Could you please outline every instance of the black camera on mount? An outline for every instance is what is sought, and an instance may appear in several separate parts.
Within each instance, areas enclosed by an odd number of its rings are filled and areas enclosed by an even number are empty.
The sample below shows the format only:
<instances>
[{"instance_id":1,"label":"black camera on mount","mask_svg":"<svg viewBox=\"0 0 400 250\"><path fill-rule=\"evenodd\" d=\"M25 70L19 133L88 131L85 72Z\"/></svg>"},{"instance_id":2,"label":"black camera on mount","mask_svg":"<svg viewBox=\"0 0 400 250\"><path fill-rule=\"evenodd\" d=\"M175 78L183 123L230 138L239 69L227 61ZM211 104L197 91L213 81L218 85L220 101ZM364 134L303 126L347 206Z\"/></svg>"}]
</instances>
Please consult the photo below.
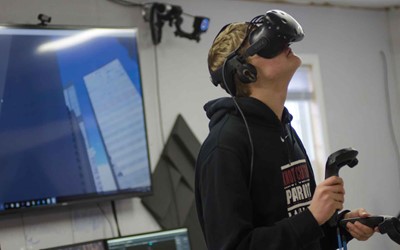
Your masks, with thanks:
<instances>
[{"instance_id":1,"label":"black camera on mount","mask_svg":"<svg viewBox=\"0 0 400 250\"><path fill-rule=\"evenodd\" d=\"M162 28L165 22L169 22L169 26L175 26L176 30L174 33L176 36L183 37L193 40L200 41L200 35L208 30L209 18L204 17L200 16L194 16L193 31L190 33L183 31L181 27L183 20L182 15L184 14L182 9L180 6L160 3L150 3L144 5L142 13L145 21L149 22L151 31L153 44L156 45L161 42L162 34Z\"/></svg>"},{"instance_id":2,"label":"black camera on mount","mask_svg":"<svg viewBox=\"0 0 400 250\"><path fill-rule=\"evenodd\" d=\"M40 22L38 25L46 26L46 25L50 23L52 18L49 16L44 14L40 14L39 13L38 18Z\"/></svg>"}]
</instances>

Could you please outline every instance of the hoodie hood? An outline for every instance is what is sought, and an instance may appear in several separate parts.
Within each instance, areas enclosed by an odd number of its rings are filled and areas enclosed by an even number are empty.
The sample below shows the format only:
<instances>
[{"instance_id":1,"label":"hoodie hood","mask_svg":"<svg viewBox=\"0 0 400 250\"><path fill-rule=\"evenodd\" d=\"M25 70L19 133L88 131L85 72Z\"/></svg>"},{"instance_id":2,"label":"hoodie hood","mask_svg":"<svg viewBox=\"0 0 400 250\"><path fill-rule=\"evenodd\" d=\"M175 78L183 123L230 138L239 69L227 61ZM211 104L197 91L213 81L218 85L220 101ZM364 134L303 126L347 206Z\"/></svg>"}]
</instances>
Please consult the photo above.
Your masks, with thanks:
<instances>
[{"instance_id":1,"label":"hoodie hood","mask_svg":"<svg viewBox=\"0 0 400 250\"><path fill-rule=\"evenodd\" d=\"M284 109L281 122L274 112L266 105L262 102L257 99L250 97L234 97L243 112L246 118L246 119L261 123L280 127L284 124L290 123L292 119L292 116L285 107ZM208 118L210 119L209 127L210 129L216 124L227 114L231 114L241 116L236 106L232 97L224 97L210 101L204 105L204 109Z\"/></svg>"}]
</instances>

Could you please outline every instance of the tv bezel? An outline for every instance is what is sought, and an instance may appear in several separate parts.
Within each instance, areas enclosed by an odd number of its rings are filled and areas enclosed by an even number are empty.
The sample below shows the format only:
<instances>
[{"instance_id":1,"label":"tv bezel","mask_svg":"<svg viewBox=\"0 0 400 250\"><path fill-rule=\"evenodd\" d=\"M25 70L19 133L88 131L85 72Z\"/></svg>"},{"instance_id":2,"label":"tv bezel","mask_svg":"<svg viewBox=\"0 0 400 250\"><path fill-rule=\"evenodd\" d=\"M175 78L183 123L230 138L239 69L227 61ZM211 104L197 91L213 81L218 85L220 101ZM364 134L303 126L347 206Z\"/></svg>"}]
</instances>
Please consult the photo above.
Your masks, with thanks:
<instances>
[{"instance_id":1,"label":"tv bezel","mask_svg":"<svg viewBox=\"0 0 400 250\"><path fill-rule=\"evenodd\" d=\"M144 123L144 129L146 142L147 156L149 175L150 186L149 187L149 191L141 192L130 190L120 190L98 193L89 193L80 195L57 197L58 201L54 204L37 206L25 207L14 209L8 209L0 210L0 217L2 216L51 209L55 209L68 206L75 206L99 203L130 198L140 197L144 197L153 195L153 178L152 173L148 132L146 114L145 99L143 87L142 67L140 57L139 32L139 27L119 26L105 26L83 25L65 25L55 24L57 25L50 24L46 25L38 24L27 24L5 23L0 23L0 29L4 28L7 29L15 29L59 30L83 31L91 29L104 29L127 30L132 30L135 32L137 60L138 64L138 73L140 80L140 94L142 98L142 104Z\"/></svg>"}]
</instances>

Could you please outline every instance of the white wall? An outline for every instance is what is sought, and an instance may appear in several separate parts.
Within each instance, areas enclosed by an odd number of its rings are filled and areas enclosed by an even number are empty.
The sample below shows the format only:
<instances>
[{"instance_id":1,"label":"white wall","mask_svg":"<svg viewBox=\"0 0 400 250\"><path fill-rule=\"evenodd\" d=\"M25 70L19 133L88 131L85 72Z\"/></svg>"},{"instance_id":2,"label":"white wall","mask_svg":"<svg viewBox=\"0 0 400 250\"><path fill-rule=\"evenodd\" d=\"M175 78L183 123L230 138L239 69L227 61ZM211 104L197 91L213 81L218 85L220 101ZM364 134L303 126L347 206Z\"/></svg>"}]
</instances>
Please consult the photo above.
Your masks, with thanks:
<instances>
[{"instance_id":1,"label":"white wall","mask_svg":"<svg viewBox=\"0 0 400 250\"><path fill-rule=\"evenodd\" d=\"M393 95L391 95L392 99L391 98L393 110L393 121L394 125L398 127L400 123L400 115L398 111L400 108L400 98L398 98L400 95L400 30L399 26L400 22L400 9L392 9L388 11L389 24L391 39L392 54L395 78L392 84L391 84ZM395 134L397 145L400 145L400 130L395 128ZM400 150L398 157L400 157Z\"/></svg>"},{"instance_id":2,"label":"white wall","mask_svg":"<svg viewBox=\"0 0 400 250\"><path fill-rule=\"evenodd\" d=\"M377 11L286 5L220 0L172 0L167 2L180 5L186 13L211 17L210 30L202 35L200 43L173 36L174 29L166 25L163 29L162 43L156 48L152 46L148 26L142 19L140 9L123 7L105 0L1 0L0 23L37 23L36 17L41 12L53 17L52 24L96 25L101 26L139 26L140 52L152 167L156 164L162 148L161 134L168 135L178 113L181 113L201 142L208 133L208 122L202 108L203 104L210 99L225 95L223 91L213 86L209 81L206 60L208 49L215 35L224 24L234 21L245 21L272 8L280 8L292 14L303 26L306 36L302 42L294 45L295 53L319 55L330 146L331 150L351 146L359 150L359 165L352 169L344 169L340 172L345 181L346 193L346 207L351 208L363 207L375 214L397 215L400 210L400 170L390 129L386 104L383 64L380 51L385 52L389 62L389 81L392 87L396 86L394 60L390 45L393 41L389 31L396 32L398 45L398 12ZM109 203L103 203L99 206L105 211L105 217L96 205L78 208L68 208L0 217L0 242L2 250L33 249L116 236L116 229ZM122 235L158 230L158 225L140 203L139 198L117 201L118 218ZM369 242L350 242L350 249L399 249L385 236L375 235ZM161 127L158 107L156 74L158 74L161 97ZM184 21L184 28L191 29L191 18ZM398 100L400 92L391 91L392 99ZM396 57L400 48L396 45ZM393 116L398 116L398 108Z\"/></svg>"}]
</instances>

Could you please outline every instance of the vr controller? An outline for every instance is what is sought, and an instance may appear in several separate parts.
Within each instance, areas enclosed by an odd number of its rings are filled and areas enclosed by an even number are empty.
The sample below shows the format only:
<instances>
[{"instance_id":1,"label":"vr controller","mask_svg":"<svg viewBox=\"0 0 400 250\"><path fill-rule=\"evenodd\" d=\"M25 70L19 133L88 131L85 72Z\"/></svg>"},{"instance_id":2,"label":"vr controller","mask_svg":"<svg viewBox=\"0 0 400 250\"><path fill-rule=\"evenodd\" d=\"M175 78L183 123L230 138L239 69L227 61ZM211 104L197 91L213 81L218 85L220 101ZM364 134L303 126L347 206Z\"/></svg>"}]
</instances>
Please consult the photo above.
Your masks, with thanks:
<instances>
[{"instance_id":1,"label":"vr controller","mask_svg":"<svg viewBox=\"0 0 400 250\"><path fill-rule=\"evenodd\" d=\"M326 179L332 176L339 176L339 171L343 166L347 165L352 168L358 164L358 161L356 157L358 155L358 151L351 148L345 148L335 152L328 157L326 164L325 175L325 179ZM333 216L332 216L328 222L330 226L334 227L338 225L337 224L338 218L337 217L338 215L337 210Z\"/></svg>"},{"instance_id":2,"label":"vr controller","mask_svg":"<svg viewBox=\"0 0 400 250\"><path fill-rule=\"evenodd\" d=\"M327 160L326 165L325 178L328 178L332 176L339 176L339 171L343 166L347 165L352 168L358 164L358 159L356 158L358 154L358 151L351 148L346 148L337 151L330 155Z\"/></svg>"},{"instance_id":3,"label":"vr controller","mask_svg":"<svg viewBox=\"0 0 400 250\"><path fill-rule=\"evenodd\" d=\"M336 227L338 225L345 229L348 222L354 223L358 221L359 222L372 228L378 227L380 234L386 234L396 243L400 244L400 221L396 217L388 216L372 216L364 218L358 217L357 218L343 219L338 222L337 211L333 215L328 222L330 226ZM330 155L327 160L326 164L325 179L334 176L339 176L339 171L343 166L347 165L352 168L358 164L357 155L358 155L358 151L351 148L346 148L337 151Z\"/></svg>"},{"instance_id":4,"label":"vr controller","mask_svg":"<svg viewBox=\"0 0 400 250\"><path fill-rule=\"evenodd\" d=\"M352 223L358 222L357 221L369 227L374 228L378 227L380 233L383 234L387 234L391 240L392 239L395 242L400 245L400 222L396 217L390 216L371 216L369 217L364 218L358 217L356 218L344 219L339 222L339 224L342 228L346 228L346 224L349 222Z\"/></svg>"}]
</instances>

